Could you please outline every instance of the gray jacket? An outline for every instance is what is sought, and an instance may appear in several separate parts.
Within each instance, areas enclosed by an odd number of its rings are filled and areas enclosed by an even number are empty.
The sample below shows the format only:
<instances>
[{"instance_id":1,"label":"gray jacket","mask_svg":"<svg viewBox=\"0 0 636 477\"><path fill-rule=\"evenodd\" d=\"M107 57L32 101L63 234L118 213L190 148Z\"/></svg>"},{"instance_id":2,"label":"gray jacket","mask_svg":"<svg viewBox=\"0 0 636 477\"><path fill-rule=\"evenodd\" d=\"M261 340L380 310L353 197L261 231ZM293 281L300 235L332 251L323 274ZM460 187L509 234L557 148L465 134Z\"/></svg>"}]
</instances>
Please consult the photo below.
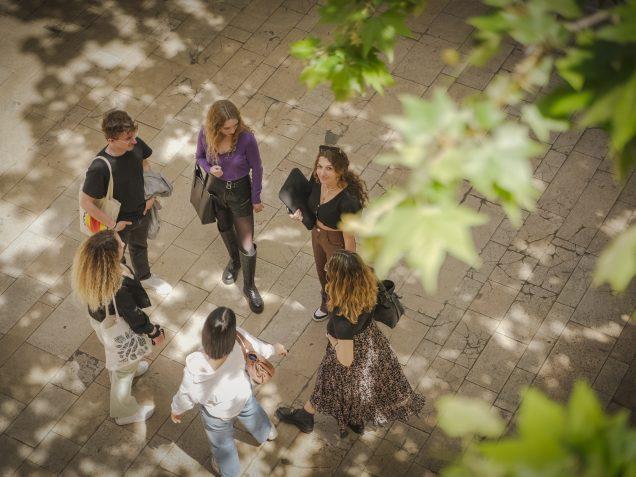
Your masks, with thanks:
<instances>
[{"instance_id":1,"label":"gray jacket","mask_svg":"<svg viewBox=\"0 0 636 477\"><path fill-rule=\"evenodd\" d=\"M145 198L148 199L152 197L167 197L171 195L173 190L172 184L168 182L166 178L161 175L161 173L150 170L148 171L144 171L144 186ZM159 203L156 200L149 212L151 215L151 220L148 234L148 238L153 239L158 235L160 228L160 221L158 215L158 211L161 207Z\"/></svg>"}]
</instances>

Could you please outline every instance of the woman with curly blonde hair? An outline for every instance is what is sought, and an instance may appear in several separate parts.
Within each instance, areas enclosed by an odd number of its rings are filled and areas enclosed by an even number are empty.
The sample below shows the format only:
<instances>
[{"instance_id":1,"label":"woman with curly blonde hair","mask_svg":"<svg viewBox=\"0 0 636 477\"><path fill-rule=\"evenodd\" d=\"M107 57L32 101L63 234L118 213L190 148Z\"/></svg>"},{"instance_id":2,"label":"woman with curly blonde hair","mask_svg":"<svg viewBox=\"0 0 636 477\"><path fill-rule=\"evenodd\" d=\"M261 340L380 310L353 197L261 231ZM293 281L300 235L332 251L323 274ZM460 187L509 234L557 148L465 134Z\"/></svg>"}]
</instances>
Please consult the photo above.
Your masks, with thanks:
<instances>
[{"instance_id":1,"label":"woman with curly blonde hair","mask_svg":"<svg viewBox=\"0 0 636 477\"><path fill-rule=\"evenodd\" d=\"M107 367L110 373L110 415L118 425L123 425L146 420L153 414L154 406L150 405L140 406L131 394L132 383L134 378L148 371L149 363L140 359L144 356L131 357L130 349L126 349L126 357L116 362L109 362L108 350L120 350L123 344L110 341L109 336L104 327L107 316L114 317L115 321L123 319L134 334L142 336L147 336L152 345L161 345L164 340L164 332L159 325L153 325L142 309L151 306L149 298L141 284L129 268L121 263L124 250L124 244L115 230L103 230L87 238L80 246L74 258L72 272L72 283L75 294L88 305L91 324L98 338L107 351ZM133 340L132 345L136 346L138 342Z\"/></svg>"},{"instance_id":2,"label":"woman with curly blonde hair","mask_svg":"<svg viewBox=\"0 0 636 477\"><path fill-rule=\"evenodd\" d=\"M255 136L245 124L236 106L230 100L219 100L212 104L207 114L205 122L199 133L196 151L196 160L198 165L210 175L209 190L214 196L218 229L231 259L222 273L222 281L227 285L235 282L240 268L243 269L243 291L253 312L260 314L263 310L263 302L254 282L256 259L256 246L253 241L254 229L254 214L263 211L261 199L263 168Z\"/></svg>"},{"instance_id":3,"label":"woman with curly blonde hair","mask_svg":"<svg viewBox=\"0 0 636 477\"><path fill-rule=\"evenodd\" d=\"M280 420L297 426L304 433L312 432L315 412L330 414L337 420L341 437L347 436L346 426L357 433L363 433L365 423L383 424L396 419L403 420L420 411L424 405L424 398L413 391L387 339L373 321L373 312L377 298L377 280L371 268L354 252L342 250L334 253L326 264L329 319L327 327L328 345L317 374L315 387L310 398L301 409L282 407L277 409L276 413Z\"/></svg>"}]
</instances>

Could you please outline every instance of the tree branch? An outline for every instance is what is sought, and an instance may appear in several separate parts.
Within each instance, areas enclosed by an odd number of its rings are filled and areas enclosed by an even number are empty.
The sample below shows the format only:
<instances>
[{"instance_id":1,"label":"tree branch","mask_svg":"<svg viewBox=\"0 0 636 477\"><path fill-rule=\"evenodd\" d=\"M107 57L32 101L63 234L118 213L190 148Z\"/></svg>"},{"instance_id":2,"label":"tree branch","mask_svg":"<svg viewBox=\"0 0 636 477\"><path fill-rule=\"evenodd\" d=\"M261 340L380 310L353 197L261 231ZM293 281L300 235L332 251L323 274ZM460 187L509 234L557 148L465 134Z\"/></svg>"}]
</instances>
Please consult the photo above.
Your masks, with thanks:
<instances>
[{"instance_id":1,"label":"tree branch","mask_svg":"<svg viewBox=\"0 0 636 477\"><path fill-rule=\"evenodd\" d=\"M600 10L591 15L584 17L580 19L575 22L569 22L564 25L567 30L574 33L590 28L609 19L611 16L611 12L604 10Z\"/></svg>"}]
</instances>

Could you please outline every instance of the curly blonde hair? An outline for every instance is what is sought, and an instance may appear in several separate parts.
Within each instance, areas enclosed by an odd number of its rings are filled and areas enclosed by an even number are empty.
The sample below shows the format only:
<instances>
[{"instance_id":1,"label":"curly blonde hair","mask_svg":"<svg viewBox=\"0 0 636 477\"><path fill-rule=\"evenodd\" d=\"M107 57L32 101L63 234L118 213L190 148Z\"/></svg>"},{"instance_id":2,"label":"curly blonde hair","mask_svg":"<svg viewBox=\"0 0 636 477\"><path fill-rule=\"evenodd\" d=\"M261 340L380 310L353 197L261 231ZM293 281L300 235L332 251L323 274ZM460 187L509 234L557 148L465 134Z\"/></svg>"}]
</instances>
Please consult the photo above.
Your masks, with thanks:
<instances>
[{"instance_id":1,"label":"curly blonde hair","mask_svg":"<svg viewBox=\"0 0 636 477\"><path fill-rule=\"evenodd\" d=\"M238 109L230 100L218 100L212 104L207 113L204 127L204 131L207 144L208 154L212 157L218 160L219 152L218 154L219 146L224 136L221 131L226 121L233 119L239 121L236 130L232 137L231 151L234 151L239 137L242 132L250 130L243 121Z\"/></svg>"},{"instance_id":2,"label":"curly blonde hair","mask_svg":"<svg viewBox=\"0 0 636 477\"><path fill-rule=\"evenodd\" d=\"M326 265L327 282L326 287L326 292L329 298L327 310L332 311L338 308L338 313L355 325L360 315L373 309L377 301L377 280L373 271L355 252L343 250L336 252L331 256Z\"/></svg>"},{"instance_id":3,"label":"curly blonde hair","mask_svg":"<svg viewBox=\"0 0 636 477\"><path fill-rule=\"evenodd\" d=\"M119 243L113 230L103 230L89 237L79 247L75 255L72 268L72 284L74 291L79 298L87 303L90 309L94 311L107 305L121 286L122 280L119 251Z\"/></svg>"}]
</instances>

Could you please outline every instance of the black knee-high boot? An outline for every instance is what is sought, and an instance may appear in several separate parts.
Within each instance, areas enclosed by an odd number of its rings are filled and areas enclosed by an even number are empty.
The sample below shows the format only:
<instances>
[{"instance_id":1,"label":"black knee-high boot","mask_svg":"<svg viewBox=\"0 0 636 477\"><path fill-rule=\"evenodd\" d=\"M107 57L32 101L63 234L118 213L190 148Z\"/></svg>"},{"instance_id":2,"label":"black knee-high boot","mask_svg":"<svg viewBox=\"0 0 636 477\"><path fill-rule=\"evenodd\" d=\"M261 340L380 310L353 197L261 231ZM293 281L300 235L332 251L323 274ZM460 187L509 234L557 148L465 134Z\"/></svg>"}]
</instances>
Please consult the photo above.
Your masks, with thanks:
<instances>
[{"instance_id":1,"label":"black knee-high boot","mask_svg":"<svg viewBox=\"0 0 636 477\"><path fill-rule=\"evenodd\" d=\"M260 313L263 311L264 307L263 301L255 285L255 271L257 255L256 254L256 244L254 244L254 252L250 255L246 254L244 251L240 250L240 260L243 271L243 291L248 301L250 309L255 313Z\"/></svg>"},{"instance_id":2,"label":"black knee-high boot","mask_svg":"<svg viewBox=\"0 0 636 477\"><path fill-rule=\"evenodd\" d=\"M222 274L222 281L226 284L231 284L235 282L238 275L238 272L241 266L241 262L239 254L239 249L235 233L233 229L223 232L219 232L228 251L230 259Z\"/></svg>"}]
</instances>

